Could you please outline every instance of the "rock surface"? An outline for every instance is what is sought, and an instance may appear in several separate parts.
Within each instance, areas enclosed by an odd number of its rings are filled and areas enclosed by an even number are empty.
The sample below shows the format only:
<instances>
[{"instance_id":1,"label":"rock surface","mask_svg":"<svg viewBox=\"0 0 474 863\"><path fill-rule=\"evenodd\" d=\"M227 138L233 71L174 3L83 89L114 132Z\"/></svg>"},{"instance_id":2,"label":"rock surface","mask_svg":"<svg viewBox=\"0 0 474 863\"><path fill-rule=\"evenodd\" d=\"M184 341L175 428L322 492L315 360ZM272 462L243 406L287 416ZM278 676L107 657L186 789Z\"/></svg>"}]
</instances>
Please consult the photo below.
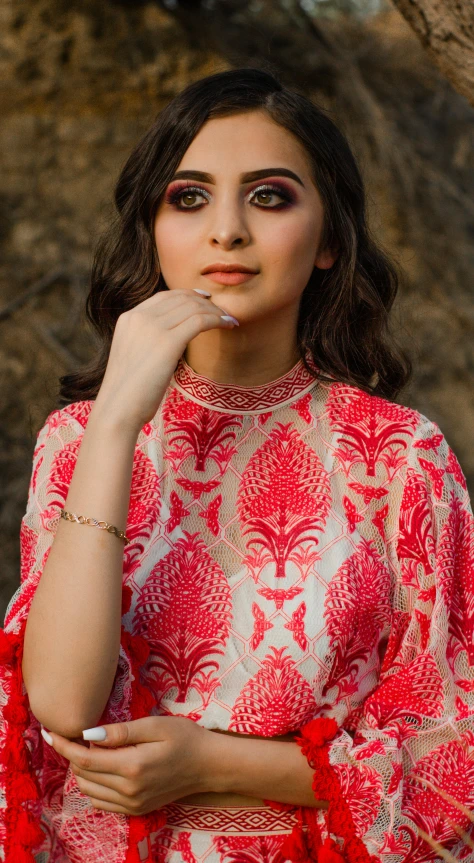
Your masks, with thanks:
<instances>
[{"instance_id":1,"label":"rock surface","mask_svg":"<svg viewBox=\"0 0 474 863\"><path fill-rule=\"evenodd\" d=\"M291 28L276 3L245 4L246 12L225 18L189 12L188 20L152 2L137 3L52 0L20 0L0 7L1 52L0 57L1 103L0 152L3 168L0 195L0 332L1 438L0 457L4 555L0 589L2 614L19 581L19 525L25 507L36 433L55 404L59 377L89 358L95 342L82 317L93 246L109 215L115 178L128 154L163 106L190 81L238 65L256 65L266 56L281 70L286 84L298 86L331 111L353 146L366 182L371 227L385 249L399 261L406 274L392 319L401 343L410 349L416 367L412 384L397 398L437 422L458 456L474 497L474 292L473 283L474 155L474 110L435 69L401 15L392 9L362 23L345 16L313 25L305 15Z\"/></svg>"}]
</instances>

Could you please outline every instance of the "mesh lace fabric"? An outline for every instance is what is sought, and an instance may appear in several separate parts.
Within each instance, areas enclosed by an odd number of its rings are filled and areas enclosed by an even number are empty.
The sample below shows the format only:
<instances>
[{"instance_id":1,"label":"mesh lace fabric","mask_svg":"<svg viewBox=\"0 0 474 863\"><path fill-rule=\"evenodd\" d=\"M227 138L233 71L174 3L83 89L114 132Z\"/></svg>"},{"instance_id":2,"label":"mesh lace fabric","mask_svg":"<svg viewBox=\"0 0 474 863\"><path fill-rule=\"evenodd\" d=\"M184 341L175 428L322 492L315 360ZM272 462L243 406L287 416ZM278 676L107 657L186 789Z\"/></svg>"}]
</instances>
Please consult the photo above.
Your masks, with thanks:
<instances>
[{"instance_id":1,"label":"mesh lace fabric","mask_svg":"<svg viewBox=\"0 0 474 863\"><path fill-rule=\"evenodd\" d=\"M308 817L291 844L286 833L248 832L242 815L242 834L224 835L211 827L195 831L165 823L166 812L139 818L94 809L78 787L68 763L43 742L21 678L22 639L29 608L48 556L93 402L76 402L48 416L36 441L26 511L21 524L21 584L10 602L0 634L0 728L2 796L0 847L4 863L139 863L138 844L149 836L150 859L171 863L235 863L286 860L359 863L373 858L388 863L423 863L442 857L422 839L422 831L459 860L474 861L470 814L474 806L474 519L461 466L437 425L418 412L338 382L316 382L301 362L279 379L257 388L228 386L197 375L182 358L154 420L142 429L136 443L126 534L133 540L124 547L122 641L114 686L99 724L153 715L185 715L204 726L272 737L302 728L301 747L315 770L315 796L332 800L328 812L313 810L312 846L308 841Z\"/></svg>"}]
</instances>

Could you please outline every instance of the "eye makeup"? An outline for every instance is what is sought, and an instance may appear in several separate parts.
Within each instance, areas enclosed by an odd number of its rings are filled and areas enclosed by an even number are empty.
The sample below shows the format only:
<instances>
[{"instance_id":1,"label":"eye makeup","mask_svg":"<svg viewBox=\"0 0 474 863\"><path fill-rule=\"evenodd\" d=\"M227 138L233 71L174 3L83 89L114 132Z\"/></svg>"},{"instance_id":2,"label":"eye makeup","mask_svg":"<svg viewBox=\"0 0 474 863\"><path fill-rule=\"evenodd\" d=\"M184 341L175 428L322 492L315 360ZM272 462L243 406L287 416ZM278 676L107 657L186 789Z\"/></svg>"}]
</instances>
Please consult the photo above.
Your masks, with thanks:
<instances>
[{"instance_id":1,"label":"eye makeup","mask_svg":"<svg viewBox=\"0 0 474 863\"><path fill-rule=\"evenodd\" d=\"M261 184L249 192L250 199L257 197L260 193L269 196L279 196L283 201L277 205L255 204L261 209L281 210L286 208L295 202L296 197L290 186L280 182L268 183ZM173 206L180 211L185 211L201 209L201 205L188 207L182 206L179 202L185 193L202 196L210 201L210 194L203 188L184 182L175 182L168 189L165 198L165 203Z\"/></svg>"}]
</instances>

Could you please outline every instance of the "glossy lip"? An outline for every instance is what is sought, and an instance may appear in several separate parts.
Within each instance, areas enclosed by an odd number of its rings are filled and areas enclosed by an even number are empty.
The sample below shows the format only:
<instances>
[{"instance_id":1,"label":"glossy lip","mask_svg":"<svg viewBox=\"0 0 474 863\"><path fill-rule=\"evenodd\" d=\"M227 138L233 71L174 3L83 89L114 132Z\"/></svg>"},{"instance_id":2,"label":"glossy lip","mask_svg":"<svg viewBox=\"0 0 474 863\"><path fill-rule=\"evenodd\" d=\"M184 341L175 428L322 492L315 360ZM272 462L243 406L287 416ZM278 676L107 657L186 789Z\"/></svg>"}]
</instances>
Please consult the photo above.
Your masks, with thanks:
<instances>
[{"instance_id":1,"label":"glossy lip","mask_svg":"<svg viewBox=\"0 0 474 863\"><path fill-rule=\"evenodd\" d=\"M215 282L227 285L236 285L249 280L255 276L256 274L252 272L232 271L228 272L212 272L205 274L205 277Z\"/></svg>"},{"instance_id":2,"label":"glossy lip","mask_svg":"<svg viewBox=\"0 0 474 863\"><path fill-rule=\"evenodd\" d=\"M228 263L219 262L214 264L209 265L201 271L203 275L213 272L242 272L254 274L258 271L253 269L252 269L244 265Z\"/></svg>"}]
</instances>

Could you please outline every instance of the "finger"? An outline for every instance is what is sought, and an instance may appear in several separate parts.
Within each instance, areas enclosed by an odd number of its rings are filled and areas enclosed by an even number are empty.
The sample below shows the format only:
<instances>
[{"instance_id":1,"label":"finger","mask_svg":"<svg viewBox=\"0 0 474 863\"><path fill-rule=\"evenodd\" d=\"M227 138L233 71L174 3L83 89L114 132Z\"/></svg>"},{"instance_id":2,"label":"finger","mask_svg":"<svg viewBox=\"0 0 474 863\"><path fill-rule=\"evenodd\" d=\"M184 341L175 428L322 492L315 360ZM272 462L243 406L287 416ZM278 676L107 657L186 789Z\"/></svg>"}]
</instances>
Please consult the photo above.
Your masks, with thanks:
<instances>
[{"instance_id":1,"label":"finger","mask_svg":"<svg viewBox=\"0 0 474 863\"><path fill-rule=\"evenodd\" d=\"M94 742L94 747L120 747L133 746L139 743L152 742L159 740L164 739L163 734L158 733L161 725L159 717L150 716L139 719L105 725L83 730L84 739L90 740ZM105 739L100 739L105 734Z\"/></svg>"},{"instance_id":2,"label":"finger","mask_svg":"<svg viewBox=\"0 0 474 863\"><path fill-rule=\"evenodd\" d=\"M204 305L197 305L189 302L172 309L163 316L163 323L169 331L173 329L189 319L194 315L204 315L212 318L213 325L217 326L220 324L225 325L224 321L220 317L228 313L222 308L217 306L210 300L203 300Z\"/></svg>"},{"instance_id":3,"label":"finger","mask_svg":"<svg viewBox=\"0 0 474 863\"><path fill-rule=\"evenodd\" d=\"M230 330L237 328L238 324L224 319L220 315L212 313L207 313L199 314L199 313L190 316L184 320L173 329L181 340L187 344L200 333L215 328ZM223 315L227 313L222 312Z\"/></svg>"},{"instance_id":4,"label":"finger","mask_svg":"<svg viewBox=\"0 0 474 863\"><path fill-rule=\"evenodd\" d=\"M87 748L68 739L54 732L48 732L53 741L51 745L53 749L76 766L84 770L90 770L103 773L113 773L121 775L124 764L124 756L120 757L119 751L114 750L109 752L95 747L91 748Z\"/></svg>"},{"instance_id":5,"label":"finger","mask_svg":"<svg viewBox=\"0 0 474 863\"><path fill-rule=\"evenodd\" d=\"M109 803L100 799L91 797L90 800L91 803L94 808L101 809L106 811L119 813L127 815L136 814L125 808L124 807Z\"/></svg>"},{"instance_id":6,"label":"finger","mask_svg":"<svg viewBox=\"0 0 474 863\"><path fill-rule=\"evenodd\" d=\"M194 289L172 289L174 290L159 291L144 300L137 306L130 309L128 313L135 311L139 313L146 309L152 314L152 310L157 310L160 315L167 309L171 309L176 308L185 303L189 302L189 298L206 298L200 291L198 292ZM207 292L211 297L211 292Z\"/></svg>"},{"instance_id":7,"label":"finger","mask_svg":"<svg viewBox=\"0 0 474 863\"><path fill-rule=\"evenodd\" d=\"M88 796L96 798L108 803L124 807L126 808L131 802L129 798L117 791L103 785L102 782L97 782L91 781L82 777L78 777L77 782L80 792Z\"/></svg>"},{"instance_id":8,"label":"finger","mask_svg":"<svg viewBox=\"0 0 474 863\"><path fill-rule=\"evenodd\" d=\"M124 778L123 776L117 774L100 772L89 771L79 768L71 761L71 768L79 785L79 780L91 782L110 789L116 793L123 794Z\"/></svg>"},{"instance_id":9,"label":"finger","mask_svg":"<svg viewBox=\"0 0 474 863\"><path fill-rule=\"evenodd\" d=\"M172 310L188 305L191 299L197 300L208 299L192 290L185 291L179 290L174 291L160 292L147 299L149 300L153 300L152 307L147 310L147 314L155 314L162 315L167 314ZM146 300L134 308L139 312L143 311L142 306L146 305Z\"/></svg>"}]
</instances>

